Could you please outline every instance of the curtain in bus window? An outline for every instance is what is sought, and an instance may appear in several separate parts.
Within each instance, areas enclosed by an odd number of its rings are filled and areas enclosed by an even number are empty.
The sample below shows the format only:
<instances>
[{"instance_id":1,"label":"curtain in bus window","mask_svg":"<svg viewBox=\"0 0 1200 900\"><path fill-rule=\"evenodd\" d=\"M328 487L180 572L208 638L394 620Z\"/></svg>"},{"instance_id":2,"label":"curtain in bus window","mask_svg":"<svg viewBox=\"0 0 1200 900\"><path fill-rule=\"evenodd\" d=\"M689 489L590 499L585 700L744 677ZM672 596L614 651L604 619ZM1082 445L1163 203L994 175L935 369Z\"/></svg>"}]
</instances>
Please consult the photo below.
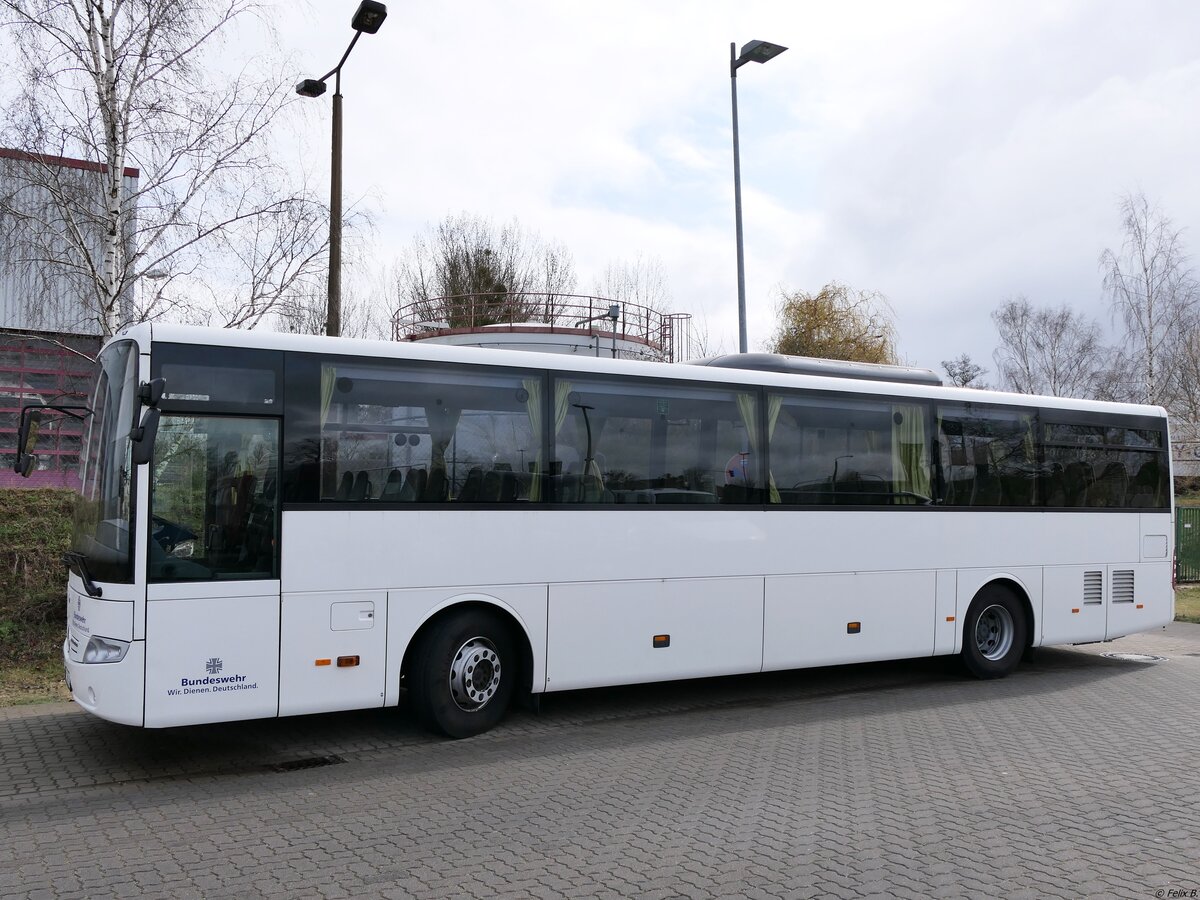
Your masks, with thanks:
<instances>
[{"instance_id":1,"label":"curtain in bus window","mask_svg":"<svg viewBox=\"0 0 1200 900\"><path fill-rule=\"evenodd\" d=\"M928 502L931 497L931 468L928 435L925 423L924 406L916 404L892 404L892 420L893 487L897 503L912 504Z\"/></svg>"},{"instance_id":2,"label":"curtain in bus window","mask_svg":"<svg viewBox=\"0 0 1200 900\"><path fill-rule=\"evenodd\" d=\"M530 423L531 431L538 443L535 453L531 474L532 478L529 490L529 498L532 503L541 501L542 487L543 459L542 442L540 438L542 431L542 383L540 378L527 378L522 380L522 385L527 393L526 408Z\"/></svg>"},{"instance_id":3,"label":"curtain in bus window","mask_svg":"<svg viewBox=\"0 0 1200 900\"><path fill-rule=\"evenodd\" d=\"M744 479L748 469L764 456L762 449L759 445L759 430L757 416L757 397L751 394L738 394L735 399L746 434L747 443L746 452L741 459L742 475ZM781 398L776 395L770 395L767 402L767 436L769 441L774 432L782 404ZM768 469L767 475L768 483L768 502L774 504L781 503L780 494L772 472Z\"/></svg>"},{"instance_id":4,"label":"curtain in bus window","mask_svg":"<svg viewBox=\"0 0 1200 900\"><path fill-rule=\"evenodd\" d=\"M564 380L556 380L554 394L554 430L552 445L555 449L555 455L552 461L550 474L559 480L555 483L561 486L561 477L563 473L563 460L559 457L558 444L558 438L565 424L570 407L570 396L572 392L572 383ZM558 495L559 500L564 499ZM539 493L541 487L539 483Z\"/></svg>"},{"instance_id":5,"label":"curtain in bus window","mask_svg":"<svg viewBox=\"0 0 1200 900\"><path fill-rule=\"evenodd\" d=\"M782 398L777 395L770 395L767 400L767 438L769 446L777 424L782 406ZM768 503L781 504L781 497L773 474L768 468Z\"/></svg>"},{"instance_id":6,"label":"curtain in bus window","mask_svg":"<svg viewBox=\"0 0 1200 900\"><path fill-rule=\"evenodd\" d=\"M321 365L320 390L319 473L319 496L340 499L349 498L350 486L339 484L337 464L338 452L338 445L336 436L327 436L325 432L329 417L337 378L335 366Z\"/></svg>"},{"instance_id":7,"label":"curtain in bus window","mask_svg":"<svg viewBox=\"0 0 1200 900\"><path fill-rule=\"evenodd\" d=\"M321 365L321 387L320 425L323 429L327 420L336 381L336 368L331 365Z\"/></svg>"},{"instance_id":8,"label":"curtain in bus window","mask_svg":"<svg viewBox=\"0 0 1200 900\"><path fill-rule=\"evenodd\" d=\"M429 470L419 490L414 485L411 500L426 500L439 503L447 498L449 479L446 452L454 438L463 409L444 403L424 408L431 439Z\"/></svg>"}]
</instances>

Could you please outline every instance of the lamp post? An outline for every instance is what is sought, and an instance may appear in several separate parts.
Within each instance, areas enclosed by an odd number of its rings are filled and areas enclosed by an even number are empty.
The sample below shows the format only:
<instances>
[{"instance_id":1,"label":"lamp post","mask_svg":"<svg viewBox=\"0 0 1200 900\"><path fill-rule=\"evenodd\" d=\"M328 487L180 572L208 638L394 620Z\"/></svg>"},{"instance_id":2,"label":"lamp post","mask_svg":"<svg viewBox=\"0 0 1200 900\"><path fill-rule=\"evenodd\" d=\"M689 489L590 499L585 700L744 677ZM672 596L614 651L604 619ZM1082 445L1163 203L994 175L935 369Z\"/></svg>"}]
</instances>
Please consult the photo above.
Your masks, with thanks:
<instances>
[{"instance_id":1,"label":"lamp post","mask_svg":"<svg viewBox=\"0 0 1200 900\"><path fill-rule=\"evenodd\" d=\"M730 44L730 67L732 99L732 111L735 205L739 329L739 353L747 353L747 325L741 193L736 74L739 67L748 62L763 63L785 51L786 47L754 39L743 47L740 56L736 54L736 44Z\"/></svg>"},{"instance_id":2,"label":"lamp post","mask_svg":"<svg viewBox=\"0 0 1200 900\"><path fill-rule=\"evenodd\" d=\"M351 22L355 34L336 67L319 79L303 79L295 88L297 94L306 97L319 97L327 90L326 80L336 75L332 112L332 141L331 164L329 263L326 334L337 337L340 333L341 304L340 291L342 212L342 96L340 90L340 71L361 34L375 34L387 16L386 4L372 0L362 0Z\"/></svg>"}]
</instances>

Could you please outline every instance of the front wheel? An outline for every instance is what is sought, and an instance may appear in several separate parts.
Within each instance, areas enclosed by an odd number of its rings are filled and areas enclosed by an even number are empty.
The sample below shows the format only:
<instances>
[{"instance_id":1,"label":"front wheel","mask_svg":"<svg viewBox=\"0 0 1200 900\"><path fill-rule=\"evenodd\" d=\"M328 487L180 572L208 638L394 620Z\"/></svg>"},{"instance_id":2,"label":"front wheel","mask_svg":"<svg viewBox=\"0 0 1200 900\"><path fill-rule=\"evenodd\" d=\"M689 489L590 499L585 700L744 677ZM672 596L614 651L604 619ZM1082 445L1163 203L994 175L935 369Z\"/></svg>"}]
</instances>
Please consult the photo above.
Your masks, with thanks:
<instances>
[{"instance_id":1,"label":"front wheel","mask_svg":"<svg viewBox=\"0 0 1200 900\"><path fill-rule=\"evenodd\" d=\"M1022 605L1012 592L1000 586L990 586L981 591L972 602L964 622L962 660L968 671L979 678L985 679L1005 677L1015 669L1025 651L1028 625Z\"/></svg>"},{"instance_id":2,"label":"front wheel","mask_svg":"<svg viewBox=\"0 0 1200 900\"><path fill-rule=\"evenodd\" d=\"M509 706L514 690L518 669L515 643L507 626L494 614L476 610L462 610L436 623L423 638L412 661L410 676L410 694L414 711L427 728L454 738L470 737L488 730L500 721Z\"/></svg>"}]
</instances>

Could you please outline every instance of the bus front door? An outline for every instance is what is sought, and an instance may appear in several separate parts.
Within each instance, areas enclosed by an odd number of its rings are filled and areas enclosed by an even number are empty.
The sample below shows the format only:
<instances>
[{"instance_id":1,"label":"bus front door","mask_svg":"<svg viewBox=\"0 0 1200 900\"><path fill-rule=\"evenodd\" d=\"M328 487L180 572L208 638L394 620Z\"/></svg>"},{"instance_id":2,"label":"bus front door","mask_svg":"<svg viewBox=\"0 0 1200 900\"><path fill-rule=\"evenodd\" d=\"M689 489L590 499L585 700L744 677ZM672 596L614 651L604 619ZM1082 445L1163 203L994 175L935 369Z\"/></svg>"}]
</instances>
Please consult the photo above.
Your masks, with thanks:
<instances>
[{"instance_id":1,"label":"bus front door","mask_svg":"<svg viewBox=\"0 0 1200 900\"><path fill-rule=\"evenodd\" d=\"M145 725L168 726L266 717L278 714L280 606L278 481L280 428L278 419L240 416L169 414L161 416L152 463L149 520L142 530L147 552L146 661Z\"/></svg>"}]
</instances>

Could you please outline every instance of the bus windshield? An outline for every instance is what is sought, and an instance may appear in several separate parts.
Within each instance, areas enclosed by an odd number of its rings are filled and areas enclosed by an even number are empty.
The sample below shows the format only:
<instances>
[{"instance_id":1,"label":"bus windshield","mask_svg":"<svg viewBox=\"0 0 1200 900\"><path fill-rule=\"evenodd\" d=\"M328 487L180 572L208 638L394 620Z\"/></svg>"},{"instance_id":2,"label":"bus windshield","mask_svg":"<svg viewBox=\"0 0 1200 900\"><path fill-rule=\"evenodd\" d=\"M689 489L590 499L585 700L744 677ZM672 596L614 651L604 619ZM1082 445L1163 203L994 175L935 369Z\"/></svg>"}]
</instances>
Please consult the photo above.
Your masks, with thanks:
<instances>
[{"instance_id":1,"label":"bus windshield","mask_svg":"<svg viewBox=\"0 0 1200 900\"><path fill-rule=\"evenodd\" d=\"M91 417L80 463L81 491L75 506L73 549L85 557L91 576L99 581L132 582L132 473L130 436L136 404L137 350L133 341L122 341L109 346L102 351L98 361L100 372L93 401Z\"/></svg>"}]
</instances>

